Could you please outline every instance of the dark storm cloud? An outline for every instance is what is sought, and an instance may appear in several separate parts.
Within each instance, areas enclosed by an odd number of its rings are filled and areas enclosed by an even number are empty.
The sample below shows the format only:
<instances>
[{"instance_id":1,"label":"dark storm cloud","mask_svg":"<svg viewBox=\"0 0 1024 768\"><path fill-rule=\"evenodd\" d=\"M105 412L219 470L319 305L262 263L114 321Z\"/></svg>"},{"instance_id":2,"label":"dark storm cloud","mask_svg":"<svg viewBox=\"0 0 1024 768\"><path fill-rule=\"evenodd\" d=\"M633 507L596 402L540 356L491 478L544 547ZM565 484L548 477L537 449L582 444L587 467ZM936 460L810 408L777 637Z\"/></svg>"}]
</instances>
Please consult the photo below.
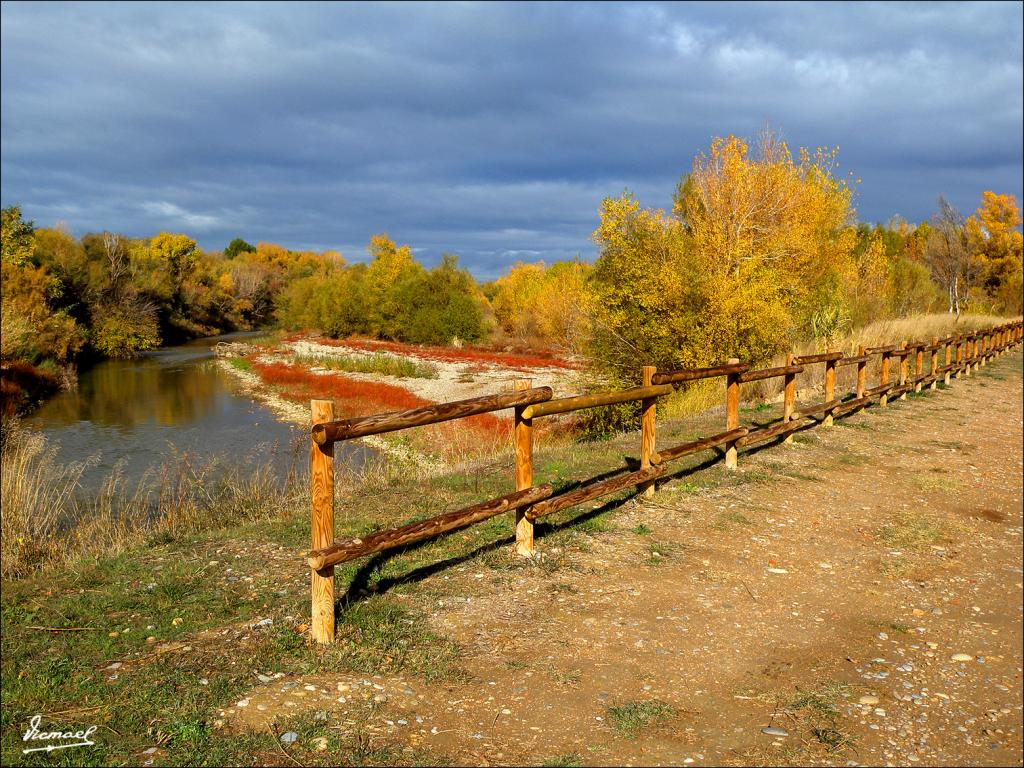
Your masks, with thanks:
<instances>
[{"instance_id":1,"label":"dark storm cloud","mask_svg":"<svg viewBox=\"0 0 1024 768\"><path fill-rule=\"evenodd\" d=\"M1022 195L1022 13L1020 4L625 4L310 4L10 4L3 5L2 204L19 203L41 226L64 220L76 233L107 228L144 236L166 228L190 232L207 248L220 248L235 235L298 247L337 248L359 259L370 234L385 230L432 262L452 250L482 278L497 274L514 258L549 260L593 252L589 239L601 198L629 188L647 205L667 206L678 178L715 134L753 135L768 120L794 145L839 145L842 167L862 179L856 206L862 220L924 219L941 192L966 211L973 210L983 188Z\"/></svg>"}]
</instances>

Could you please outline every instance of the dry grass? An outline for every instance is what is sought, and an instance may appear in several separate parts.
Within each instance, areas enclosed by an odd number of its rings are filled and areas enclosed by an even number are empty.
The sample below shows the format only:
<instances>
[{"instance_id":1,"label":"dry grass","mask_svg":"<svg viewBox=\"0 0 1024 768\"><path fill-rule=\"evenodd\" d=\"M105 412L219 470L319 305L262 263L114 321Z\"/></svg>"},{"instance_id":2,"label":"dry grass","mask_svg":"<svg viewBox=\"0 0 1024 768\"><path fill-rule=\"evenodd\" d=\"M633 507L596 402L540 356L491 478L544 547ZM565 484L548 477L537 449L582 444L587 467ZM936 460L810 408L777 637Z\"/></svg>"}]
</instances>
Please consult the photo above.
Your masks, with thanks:
<instances>
[{"instance_id":1,"label":"dry grass","mask_svg":"<svg viewBox=\"0 0 1024 768\"><path fill-rule=\"evenodd\" d=\"M183 534L254 520L280 516L282 512L300 507L296 497L305 491L290 483L283 489L267 467L232 466L215 460L197 464L185 453L166 463L154 474L145 476L131 487L116 466L97 493L84 498L79 494L81 475L89 462L59 463L44 434L25 428L16 417L4 420L0 456L3 468L0 481L2 578L16 578L87 556L114 554L154 536L169 540Z\"/></svg>"}]
</instances>

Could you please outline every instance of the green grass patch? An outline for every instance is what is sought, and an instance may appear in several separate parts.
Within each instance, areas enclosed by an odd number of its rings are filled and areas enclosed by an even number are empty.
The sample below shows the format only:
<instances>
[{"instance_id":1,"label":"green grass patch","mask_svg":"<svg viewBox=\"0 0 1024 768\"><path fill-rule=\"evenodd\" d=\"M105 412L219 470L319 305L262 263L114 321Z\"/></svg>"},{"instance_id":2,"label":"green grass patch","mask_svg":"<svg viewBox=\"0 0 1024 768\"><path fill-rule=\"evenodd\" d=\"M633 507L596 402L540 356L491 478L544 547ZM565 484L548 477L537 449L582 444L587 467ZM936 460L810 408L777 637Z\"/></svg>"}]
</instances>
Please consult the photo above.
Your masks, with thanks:
<instances>
[{"instance_id":1,"label":"green grass patch","mask_svg":"<svg viewBox=\"0 0 1024 768\"><path fill-rule=\"evenodd\" d=\"M612 706L607 708L608 720L617 732L629 738L636 738L640 731L651 726L662 725L676 715L676 709L669 704L656 700L647 701L635 701L620 705Z\"/></svg>"},{"instance_id":2,"label":"green grass patch","mask_svg":"<svg viewBox=\"0 0 1024 768\"><path fill-rule=\"evenodd\" d=\"M922 513L907 510L894 513L892 520L881 528L877 534L879 542L893 549L916 551L923 550L940 541L945 537L946 532L940 521L933 517Z\"/></svg>"},{"instance_id":3,"label":"green grass patch","mask_svg":"<svg viewBox=\"0 0 1024 768\"><path fill-rule=\"evenodd\" d=\"M252 370L252 364L248 359L241 357L233 357L229 359L229 364L238 371L248 372Z\"/></svg>"},{"instance_id":4,"label":"green grass patch","mask_svg":"<svg viewBox=\"0 0 1024 768\"><path fill-rule=\"evenodd\" d=\"M438 377L438 369L435 365L389 354L379 352L368 355L343 355L339 356L319 355L296 355L294 359L295 363L309 367L319 367L338 371L386 375L401 378L420 378L433 379Z\"/></svg>"},{"instance_id":5,"label":"green grass patch","mask_svg":"<svg viewBox=\"0 0 1024 768\"><path fill-rule=\"evenodd\" d=\"M731 524L745 525L749 526L755 523L739 511L731 511L729 512L720 512L717 516L715 522L710 526L716 530L727 530Z\"/></svg>"},{"instance_id":6,"label":"green grass patch","mask_svg":"<svg viewBox=\"0 0 1024 768\"><path fill-rule=\"evenodd\" d=\"M583 765L583 759L581 755L575 752L561 755L545 760L542 765L546 768L577 768Z\"/></svg>"}]
</instances>

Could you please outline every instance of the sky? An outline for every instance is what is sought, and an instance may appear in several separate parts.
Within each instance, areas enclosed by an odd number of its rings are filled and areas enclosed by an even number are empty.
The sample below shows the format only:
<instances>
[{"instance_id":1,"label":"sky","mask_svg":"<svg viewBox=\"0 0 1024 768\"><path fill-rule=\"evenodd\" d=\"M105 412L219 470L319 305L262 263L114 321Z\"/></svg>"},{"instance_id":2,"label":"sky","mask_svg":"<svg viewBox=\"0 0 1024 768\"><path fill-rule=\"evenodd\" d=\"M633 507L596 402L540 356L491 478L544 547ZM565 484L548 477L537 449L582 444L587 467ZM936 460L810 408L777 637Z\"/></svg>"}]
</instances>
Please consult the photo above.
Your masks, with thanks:
<instances>
[{"instance_id":1,"label":"sky","mask_svg":"<svg viewBox=\"0 0 1024 768\"><path fill-rule=\"evenodd\" d=\"M625 4L367 3L2 3L0 198L43 227L61 222L77 235L106 229L144 238L160 231L187 232L208 250L220 250L232 239L275 242L293 249L339 250L351 261L365 260L369 236L384 231L432 265L450 251L480 279L493 279L516 260L594 259L593 233L602 199L629 190L647 207L669 208L675 186L715 135L753 137L768 123L793 147L839 146L840 171L858 178L855 204L859 221L884 222L896 213L915 223L931 216L940 193L966 214L978 207L983 189L1023 196L1024 5L1017 3L629 3Z\"/></svg>"}]
</instances>

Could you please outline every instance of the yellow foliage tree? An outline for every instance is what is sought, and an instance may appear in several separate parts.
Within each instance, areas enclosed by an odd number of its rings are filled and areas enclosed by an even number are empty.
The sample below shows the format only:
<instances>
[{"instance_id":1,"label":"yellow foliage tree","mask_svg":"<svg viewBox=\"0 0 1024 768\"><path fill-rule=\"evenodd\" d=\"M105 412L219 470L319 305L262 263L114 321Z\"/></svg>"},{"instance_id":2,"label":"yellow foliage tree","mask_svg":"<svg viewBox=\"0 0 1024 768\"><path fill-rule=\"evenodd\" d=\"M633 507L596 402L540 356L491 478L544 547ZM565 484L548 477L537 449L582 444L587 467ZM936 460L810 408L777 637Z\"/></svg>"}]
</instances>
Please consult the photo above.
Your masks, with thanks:
<instances>
[{"instance_id":1,"label":"yellow foliage tree","mask_svg":"<svg viewBox=\"0 0 1024 768\"><path fill-rule=\"evenodd\" d=\"M386 338L397 338L400 334L396 323L401 314L397 298L398 294L396 287L405 280L422 274L424 268L415 260L410 245L399 246L385 233L372 236L368 248L371 260L366 273L364 283L368 308L371 315L369 324Z\"/></svg>"},{"instance_id":2,"label":"yellow foliage tree","mask_svg":"<svg viewBox=\"0 0 1024 768\"><path fill-rule=\"evenodd\" d=\"M1018 229L1022 222L1021 213L1014 195L984 191L982 195L982 203L974 215L965 222L971 252L980 262L982 285L998 311L1020 313L1022 303L1022 253L1024 246L1021 233Z\"/></svg>"},{"instance_id":3,"label":"yellow foliage tree","mask_svg":"<svg viewBox=\"0 0 1024 768\"><path fill-rule=\"evenodd\" d=\"M543 262L529 263L517 262L508 273L495 281L491 304L497 320L506 334L522 342L575 349L582 340L587 322L586 304L588 296L586 283L591 267L578 260L558 262L547 268Z\"/></svg>"}]
</instances>

